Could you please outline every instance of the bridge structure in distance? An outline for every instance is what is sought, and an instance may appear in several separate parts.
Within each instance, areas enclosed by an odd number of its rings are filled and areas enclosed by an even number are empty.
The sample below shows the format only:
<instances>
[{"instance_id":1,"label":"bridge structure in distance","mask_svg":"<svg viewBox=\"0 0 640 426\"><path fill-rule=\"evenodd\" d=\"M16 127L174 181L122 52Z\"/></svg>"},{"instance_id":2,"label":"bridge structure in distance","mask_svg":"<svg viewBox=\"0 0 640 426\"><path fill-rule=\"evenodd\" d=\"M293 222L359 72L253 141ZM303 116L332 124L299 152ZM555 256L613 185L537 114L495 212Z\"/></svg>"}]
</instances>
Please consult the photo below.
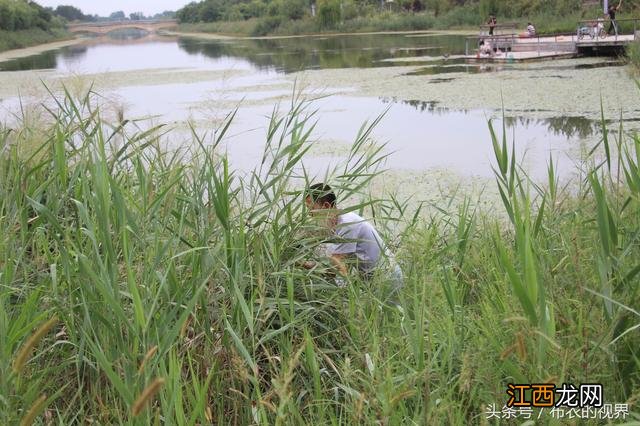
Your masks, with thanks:
<instances>
[{"instance_id":1,"label":"bridge structure in distance","mask_svg":"<svg viewBox=\"0 0 640 426\"><path fill-rule=\"evenodd\" d=\"M78 23L68 24L67 29L72 33L90 33L100 35L107 34L114 31L128 29L134 29L143 30L152 33L156 32L159 30L168 29L177 26L177 20L173 19L168 19L166 20L124 20L118 21L96 22Z\"/></svg>"}]
</instances>

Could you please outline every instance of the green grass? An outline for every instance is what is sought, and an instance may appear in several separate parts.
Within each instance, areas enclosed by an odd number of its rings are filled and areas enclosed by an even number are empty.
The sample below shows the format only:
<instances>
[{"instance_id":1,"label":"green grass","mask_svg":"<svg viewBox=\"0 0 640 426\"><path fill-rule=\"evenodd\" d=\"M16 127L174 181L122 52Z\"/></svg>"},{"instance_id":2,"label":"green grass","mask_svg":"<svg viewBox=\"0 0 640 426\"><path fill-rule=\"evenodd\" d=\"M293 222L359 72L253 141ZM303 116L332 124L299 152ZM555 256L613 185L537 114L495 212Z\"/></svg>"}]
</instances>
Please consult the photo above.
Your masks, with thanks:
<instances>
[{"instance_id":1,"label":"green grass","mask_svg":"<svg viewBox=\"0 0 640 426\"><path fill-rule=\"evenodd\" d=\"M179 24L178 30L184 32L192 32L215 33L246 36L256 36L277 35L281 36L323 33L383 31L401 31L433 29L435 20L431 14L422 13L416 14L381 13L368 16L356 17L342 22L331 28L322 28L317 20L309 17L298 20L288 20L275 17L255 18L244 21L234 21L230 22L222 21L208 23L186 24Z\"/></svg>"},{"instance_id":2,"label":"green grass","mask_svg":"<svg viewBox=\"0 0 640 426\"><path fill-rule=\"evenodd\" d=\"M633 73L637 74L640 70L640 41L635 41L629 45L626 49L626 55L627 61L631 66Z\"/></svg>"},{"instance_id":3,"label":"green grass","mask_svg":"<svg viewBox=\"0 0 640 426\"><path fill-rule=\"evenodd\" d=\"M297 266L324 240L303 209L302 192L309 180L300 164L310 146L314 121L313 106L294 99L289 111L275 111L269 123L263 159L252 173L235 173L218 147L233 113L212 139L193 131L192 146L176 152L163 149L163 127L132 133L126 122L108 125L88 97L83 99L61 98L52 110L51 127L42 132L20 126L0 131L0 424L12 424L33 418L62 425L91 421L101 424L374 424L483 424L487 404L504 405L508 382L603 383L606 403L631 403L632 420L639 421L639 377L640 139L613 128L594 149L591 167L576 187L559 185L553 160L544 186L528 180L518 166L506 136L493 132L496 183L501 193L507 220L478 212L470 198L459 206L433 205L429 214L411 211L393 196L372 200L367 189L385 157L369 136L376 121L363 126L345 163L327 176L345 206L372 217L397 255L406 275L399 308L383 303L387 292L382 277L364 283L353 275L347 288L336 288L322 267L310 272Z\"/></svg>"},{"instance_id":4,"label":"green grass","mask_svg":"<svg viewBox=\"0 0 640 426\"><path fill-rule=\"evenodd\" d=\"M255 19L251 19L240 21L219 21L207 23L194 23L196 24L186 23L181 24L176 28L181 32L191 32L214 33L234 35L250 35L254 33L254 29L258 24L260 20L253 18Z\"/></svg>"},{"instance_id":5,"label":"green grass","mask_svg":"<svg viewBox=\"0 0 640 426\"><path fill-rule=\"evenodd\" d=\"M48 31L37 28L32 28L34 29L15 31L0 31L0 52L13 49L17 49L71 38L72 37L66 30L59 28L54 28Z\"/></svg>"}]
</instances>

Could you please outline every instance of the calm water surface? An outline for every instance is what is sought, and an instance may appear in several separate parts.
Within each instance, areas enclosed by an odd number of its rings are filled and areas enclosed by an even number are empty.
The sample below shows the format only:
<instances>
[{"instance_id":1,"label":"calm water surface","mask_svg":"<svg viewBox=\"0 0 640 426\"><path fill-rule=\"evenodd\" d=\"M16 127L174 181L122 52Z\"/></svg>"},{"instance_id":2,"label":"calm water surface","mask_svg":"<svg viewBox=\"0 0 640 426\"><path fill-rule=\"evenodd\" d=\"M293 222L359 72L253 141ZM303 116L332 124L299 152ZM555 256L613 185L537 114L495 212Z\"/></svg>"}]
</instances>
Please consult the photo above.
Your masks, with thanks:
<instances>
[{"instance_id":1,"label":"calm water surface","mask_svg":"<svg viewBox=\"0 0 640 426\"><path fill-rule=\"evenodd\" d=\"M129 36L101 39L0 64L0 72L21 72L31 70L54 70L61 74L127 73L142 70L193 70L223 72L210 79L190 82L150 82L136 85L124 83L113 89L111 95L122 101L128 117L153 116L156 122L177 122L195 119L206 130L208 119L213 123L224 114L215 105L237 102L240 106L238 117L226 144L233 162L240 167L251 167L260 157L267 121L276 101L292 93L290 89L282 89L289 73L311 69L352 68L385 67L408 65L402 58L431 57L428 61L410 63L421 67L412 74L443 75L430 83L448 82L452 73L469 73L496 72L495 67L469 64L455 57L464 53L465 41L463 36L407 34L313 37L261 40L199 40L186 38ZM348 148L348 142L354 139L362 123L386 113L374 134L377 140L387 143L392 154L386 164L391 168L412 170L443 169L466 175L491 176L490 162L492 155L487 120L495 111L473 110L468 111L452 110L440 105L406 99L350 96L343 89L340 94L321 98L313 104L319 121L315 138L321 143L335 144L342 148L316 152L317 157L333 158ZM535 175L542 175L550 151L561 164L574 165L569 152L584 148L585 140L594 137L598 125L582 117L559 116L540 120L525 112L521 116L507 119L510 137L515 136L520 152L527 155L525 162ZM0 115L7 112L18 101L14 98L0 101ZM326 87L318 95L330 94L332 81L326 81Z\"/></svg>"}]
</instances>

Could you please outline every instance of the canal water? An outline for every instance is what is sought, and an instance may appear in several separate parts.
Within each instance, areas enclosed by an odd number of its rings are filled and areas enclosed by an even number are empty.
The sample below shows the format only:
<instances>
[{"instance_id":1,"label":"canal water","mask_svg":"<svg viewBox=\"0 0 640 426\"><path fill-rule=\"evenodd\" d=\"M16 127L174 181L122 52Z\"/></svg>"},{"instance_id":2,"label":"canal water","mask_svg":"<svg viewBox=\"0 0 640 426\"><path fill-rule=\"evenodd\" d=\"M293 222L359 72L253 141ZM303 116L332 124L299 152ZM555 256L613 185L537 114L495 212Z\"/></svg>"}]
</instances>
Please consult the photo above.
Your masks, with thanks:
<instances>
[{"instance_id":1,"label":"canal water","mask_svg":"<svg viewBox=\"0 0 640 426\"><path fill-rule=\"evenodd\" d=\"M236 167L251 169L260 159L269 117L276 109L285 112L296 94L312 101L307 110L316 111L312 155L318 163L332 162L345 155L363 123L384 115L372 135L390 153L385 167L395 171L436 171L454 174L462 179L492 177L492 153L488 119L493 119L500 135L504 123L510 143L514 143L524 166L533 176L544 177L549 156L553 157L560 173L569 176L600 137L598 95L610 101L606 91L608 78L615 79L616 90L626 91L632 83L620 61L602 58L529 64L477 64L464 62L465 35L421 33L296 37L272 39L202 39L130 33L86 41L73 46L0 63L0 119L9 122L25 104L47 103L47 93L37 87L47 84L90 84L118 114L152 124L167 123L173 128L170 143L177 147L189 143L188 122L209 138L231 110L239 110L223 145ZM634 123L640 115L635 107L623 110L607 106L612 119L622 114L627 122ZM512 87L524 87L522 92L514 93Z\"/></svg>"}]
</instances>

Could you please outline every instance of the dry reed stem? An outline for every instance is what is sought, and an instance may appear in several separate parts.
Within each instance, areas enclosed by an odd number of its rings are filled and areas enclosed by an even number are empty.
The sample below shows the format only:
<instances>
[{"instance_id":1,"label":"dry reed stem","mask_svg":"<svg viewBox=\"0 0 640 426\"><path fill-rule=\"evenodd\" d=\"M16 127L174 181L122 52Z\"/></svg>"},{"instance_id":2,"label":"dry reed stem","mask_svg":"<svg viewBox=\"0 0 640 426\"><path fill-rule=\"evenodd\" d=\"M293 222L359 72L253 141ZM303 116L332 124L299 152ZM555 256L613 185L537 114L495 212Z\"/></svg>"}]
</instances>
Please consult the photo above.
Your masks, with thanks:
<instances>
[{"instance_id":1,"label":"dry reed stem","mask_svg":"<svg viewBox=\"0 0 640 426\"><path fill-rule=\"evenodd\" d=\"M141 374L147 362L157 353L158 348L157 344L148 350L148 351L144 357L140 365L138 370L138 374Z\"/></svg>"},{"instance_id":2,"label":"dry reed stem","mask_svg":"<svg viewBox=\"0 0 640 426\"><path fill-rule=\"evenodd\" d=\"M44 408L47 399L46 395L41 395L32 405L20 422L20 426L28 426L32 425L34 420L40 413Z\"/></svg>"},{"instance_id":3,"label":"dry reed stem","mask_svg":"<svg viewBox=\"0 0 640 426\"><path fill-rule=\"evenodd\" d=\"M31 351L48 332L55 326L58 321L57 315L53 317L41 325L22 346L15 359L13 366L13 371L17 374L22 371Z\"/></svg>"},{"instance_id":4,"label":"dry reed stem","mask_svg":"<svg viewBox=\"0 0 640 426\"><path fill-rule=\"evenodd\" d=\"M149 385L144 389L138 398L137 398L132 407L132 413L134 417L140 414L150 399L158 392L165 382L165 378L157 378Z\"/></svg>"}]
</instances>

